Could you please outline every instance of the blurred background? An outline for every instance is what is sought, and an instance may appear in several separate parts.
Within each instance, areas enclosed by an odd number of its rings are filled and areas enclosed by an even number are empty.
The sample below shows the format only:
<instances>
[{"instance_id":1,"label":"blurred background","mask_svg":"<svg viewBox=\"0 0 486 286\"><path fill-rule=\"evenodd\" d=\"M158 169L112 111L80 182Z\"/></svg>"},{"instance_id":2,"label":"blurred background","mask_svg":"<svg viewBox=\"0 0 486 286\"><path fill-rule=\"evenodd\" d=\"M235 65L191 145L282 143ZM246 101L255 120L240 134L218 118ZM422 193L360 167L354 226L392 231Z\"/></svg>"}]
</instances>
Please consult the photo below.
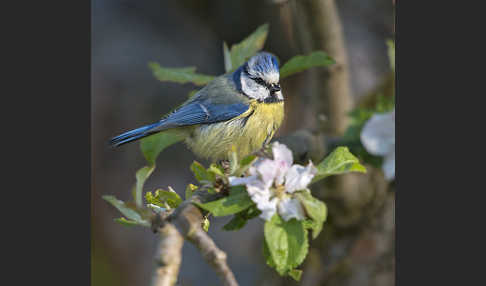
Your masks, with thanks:
<instances>
[{"instance_id":1,"label":"blurred background","mask_svg":"<svg viewBox=\"0 0 486 286\"><path fill-rule=\"evenodd\" d=\"M153 257L158 238L149 229L140 227L125 227L112 220L121 214L100 197L106 194L111 194L122 200L131 200L130 190L135 182L135 172L146 164L137 143L111 149L106 142L113 136L156 120L187 98L188 93L196 88L190 84L162 83L153 76L147 64L152 60L166 67L196 66L198 72L214 75L224 74L222 44L225 40L229 46L242 40L262 24L269 23L269 33L264 50L274 53L284 62L305 50L296 31L289 26L289 10L293 7L286 1L237 0L231 1L218 0L136 1L92 0L91 15L91 123L92 176L91 191L91 265L92 285L149 285L153 268ZM392 0L337 0L336 4L341 21L348 63L350 95L355 101L377 88L390 73L390 67L385 40L394 38L394 5ZM252 220L238 233L221 231L222 227L230 218L212 218L209 232L218 246L228 254L228 261L240 285L302 285L309 282L305 279L300 283L276 277L275 271L266 266L262 255L263 223L258 219ZM146 190L165 188L169 185L183 197L187 183L196 183L188 167L195 159L207 166L207 161L197 159L181 143L170 147L159 156L156 169L145 185ZM288 78L281 84L286 99L285 120L276 137L283 136L303 127L301 118L306 114L306 105L301 103L312 91L308 86L312 71L306 71ZM178 285L219 285L218 277L204 261L193 245L185 242ZM393 285L391 278L369 279L365 270L345 282L327 281L321 277L312 281L318 285ZM369 249L366 239L361 247Z\"/></svg>"}]
</instances>

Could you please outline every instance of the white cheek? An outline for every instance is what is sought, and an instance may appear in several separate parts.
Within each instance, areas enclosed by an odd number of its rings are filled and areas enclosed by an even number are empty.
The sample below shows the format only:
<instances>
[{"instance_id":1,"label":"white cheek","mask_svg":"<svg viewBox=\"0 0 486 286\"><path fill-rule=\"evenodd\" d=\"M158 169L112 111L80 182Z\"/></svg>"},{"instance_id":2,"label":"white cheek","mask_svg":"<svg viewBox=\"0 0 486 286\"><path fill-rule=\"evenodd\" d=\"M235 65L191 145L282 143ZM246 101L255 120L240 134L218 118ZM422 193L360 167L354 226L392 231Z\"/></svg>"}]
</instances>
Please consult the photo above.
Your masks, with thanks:
<instances>
[{"instance_id":1,"label":"white cheek","mask_svg":"<svg viewBox=\"0 0 486 286\"><path fill-rule=\"evenodd\" d=\"M280 100L283 100L283 95L281 91L279 91L275 93L276 97Z\"/></svg>"},{"instance_id":2,"label":"white cheek","mask_svg":"<svg viewBox=\"0 0 486 286\"><path fill-rule=\"evenodd\" d=\"M269 91L264 87L256 83L252 80L248 78L242 76L241 81L242 91L250 97L255 99L259 99L262 100L268 96L269 95Z\"/></svg>"}]
</instances>

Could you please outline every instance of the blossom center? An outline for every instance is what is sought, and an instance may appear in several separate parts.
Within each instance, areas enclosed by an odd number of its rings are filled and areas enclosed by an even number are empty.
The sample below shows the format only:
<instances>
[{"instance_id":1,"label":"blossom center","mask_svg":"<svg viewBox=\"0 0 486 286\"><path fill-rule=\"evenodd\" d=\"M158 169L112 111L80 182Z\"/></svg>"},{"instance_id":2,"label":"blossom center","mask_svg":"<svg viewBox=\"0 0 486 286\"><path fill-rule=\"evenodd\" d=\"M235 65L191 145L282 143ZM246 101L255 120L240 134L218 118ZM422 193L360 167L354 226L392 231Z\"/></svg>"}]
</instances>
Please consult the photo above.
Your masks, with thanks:
<instances>
[{"instance_id":1,"label":"blossom center","mask_svg":"<svg viewBox=\"0 0 486 286\"><path fill-rule=\"evenodd\" d=\"M283 185L276 185L274 189L274 193L277 198L282 199L285 195L285 186Z\"/></svg>"}]
</instances>

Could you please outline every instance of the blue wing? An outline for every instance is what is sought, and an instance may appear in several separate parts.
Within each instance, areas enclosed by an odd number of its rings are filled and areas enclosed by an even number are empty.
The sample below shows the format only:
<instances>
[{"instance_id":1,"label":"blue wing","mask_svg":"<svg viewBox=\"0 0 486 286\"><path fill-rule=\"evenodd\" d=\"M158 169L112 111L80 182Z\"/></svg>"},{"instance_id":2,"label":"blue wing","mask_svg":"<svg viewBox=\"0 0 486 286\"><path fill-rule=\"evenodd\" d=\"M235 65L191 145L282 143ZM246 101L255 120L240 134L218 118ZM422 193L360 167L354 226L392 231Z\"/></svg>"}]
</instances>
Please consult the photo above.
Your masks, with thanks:
<instances>
[{"instance_id":1,"label":"blue wing","mask_svg":"<svg viewBox=\"0 0 486 286\"><path fill-rule=\"evenodd\" d=\"M158 122L129 131L111 139L110 143L113 145L118 146L150 135L167 129L185 126L214 123L228 120L238 116L248 110L249 106L248 104L241 102L226 104L215 104L211 103L207 100L199 100L195 99L182 106Z\"/></svg>"},{"instance_id":2,"label":"blue wing","mask_svg":"<svg viewBox=\"0 0 486 286\"><path fill-rule=\"evenodd\" d=\"M181 107L160 122L165 122L160 127L166 129L175 127L202 124L209 124L228 120L238 116L248 110L249 105L244 103L222 104L210 104L203 102L196 101Z\"/></svg>"}]
</instances>

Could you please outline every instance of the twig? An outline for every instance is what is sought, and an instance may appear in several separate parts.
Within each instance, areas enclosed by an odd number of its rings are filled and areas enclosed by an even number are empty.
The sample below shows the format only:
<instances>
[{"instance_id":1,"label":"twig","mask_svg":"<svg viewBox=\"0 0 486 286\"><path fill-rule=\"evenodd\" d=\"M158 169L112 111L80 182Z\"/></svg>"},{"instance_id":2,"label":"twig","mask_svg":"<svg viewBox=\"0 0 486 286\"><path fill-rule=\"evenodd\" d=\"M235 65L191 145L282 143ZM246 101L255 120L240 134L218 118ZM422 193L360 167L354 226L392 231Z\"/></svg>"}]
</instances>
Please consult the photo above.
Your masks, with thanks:
<instances>
[{"instance_id":1,"label":"twig","mask_svg":"<svg viewBox=\"0 0 486 286\"><path fill-rule=\"evenodd\" d=\"M152 229L163 229L166 225L174 224L181 235L190 242L194 244L200 251L207 263L213 267L220 278L224 286L239 286L233 274L226 261L226 253L219 249L214 242L205 231L201 227L203 216L199 208L193 205L193 202L202 202L211 201L218 198L220 194L209 194L204 187L197 190L190 199L181 203L177 209L170 215L159 214L152 220Z\"/></svg>"},{"instance_id":2,"label":"twig","mask_svg":"<svg viewBox=\"0 0 486 286\"><path fill-rule=\"evenodd\" d=\"M151 285L154 286L172 286L176 283L181 261L181 253L184 240L183 238L173 224L167 223L157 231L160 233L160 241L156 252L155 259L156 263Z\"/></svg>"}]
</instances>

